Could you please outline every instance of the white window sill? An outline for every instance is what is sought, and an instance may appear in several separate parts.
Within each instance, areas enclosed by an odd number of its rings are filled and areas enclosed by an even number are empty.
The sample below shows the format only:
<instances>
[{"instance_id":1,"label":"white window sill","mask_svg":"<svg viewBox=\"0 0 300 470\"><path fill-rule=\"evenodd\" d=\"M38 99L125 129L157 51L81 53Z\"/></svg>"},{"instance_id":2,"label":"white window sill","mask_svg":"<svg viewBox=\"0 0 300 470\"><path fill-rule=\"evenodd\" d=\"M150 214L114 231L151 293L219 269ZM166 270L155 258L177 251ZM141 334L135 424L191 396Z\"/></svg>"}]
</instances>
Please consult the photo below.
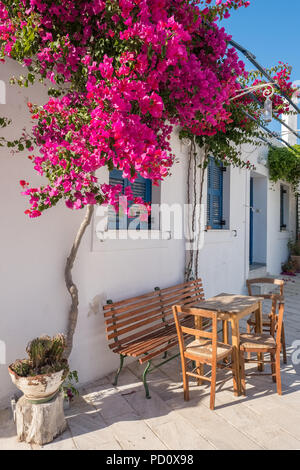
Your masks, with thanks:
<instances>
[{"instance_id":1,"label":"white window sill","mask_svg":"<svg viewBox=\"0 0 300 470\"><path fill-rule=\"evenodd\" d=\"M170 231L150 230L108 230L106 231L100 231L96 232L96 240L99 240L100 242L104 242L108 240L111 241L122 241L122 242L126 241L149 240L149 241L156 240L169 240L173 237Z\"/></svg>"},{"instance_id":2,"label":"white window sill","mask_svg":"<svg viewBox=\"0 0 300 470\"><path fill-rule=\"evenodd\" d=\"M237 239L238 235L238 231L230 229L213 229L205 231L205 242L209 245L217 244L222 243L232 243Z\"/></svg>"},{"instance_id":3,"label":"white window sill","mask_svg":"<svg viewBox=\"0 0 300 470\"><path fill-rule=\"evenodd\" d=\"M92 249L93 252L112 252L121 251L134 252L137 250L145 250L168 249L170 242L174 242L171 232L167 231L153 230L148 231L122 230L109 230L105 231L93 232Z\"/></svg>"},{"instance_id":4,"label":"white window sill","mask_svg":"<svg viewBox=\"0 0 300 470\"><path fill-rule=\"evenodd\" d=\"M226 228L227 229L213 229L205 230L205 233L226 233L231 232L231 230Z\"/></svg>"}]
</instances>

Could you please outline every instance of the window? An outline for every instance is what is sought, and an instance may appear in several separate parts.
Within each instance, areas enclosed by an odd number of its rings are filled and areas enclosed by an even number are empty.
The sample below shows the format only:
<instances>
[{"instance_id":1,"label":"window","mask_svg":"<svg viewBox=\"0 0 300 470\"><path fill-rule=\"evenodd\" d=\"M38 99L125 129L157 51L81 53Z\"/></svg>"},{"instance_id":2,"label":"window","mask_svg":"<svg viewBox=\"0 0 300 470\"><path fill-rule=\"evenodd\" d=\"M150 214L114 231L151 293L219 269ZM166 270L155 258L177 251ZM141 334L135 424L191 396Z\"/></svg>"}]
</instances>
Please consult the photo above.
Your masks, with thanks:
<instances>
[{"instance_id":1,"label":"window","mask_svg":"<svg viewBox=\"0 0 300 470\"><path fill-rule=\"evenodd\" d=\"M142 230L151 230L151 217L148 217L148 220L142 220L138 219L140 212L140 206L132 201L128 201L128 206L130 209L130 213L131 217L126 214L122 214L122 210L121 208L118 214L112 207L109 208L108 221L108 230L125 230L129 229ZM138 176L133 184L127 179L122 179L122 170L114 170L110 171L109 180L109 184L114 185L121 184L123 195L126 187L131 186L132 191L134 198L138 197L142 198L145 203L152 203L152 184L151 180Z\"/></svg>"},{"instance_id":2,"label":"window","mask_svg":"<svg viewBox=\"0 0 300 470\"><path fill-rule=\"evenodd\" d=\"M226 226L226 222L223 218L223 200L224 178L224 173L226 169L221 163L217 162L213 157L209 157L208 169L207 174L207 227L211 229L222 229Z\"/></svg>"},{"instance_id":3,"label":"window","mask_svg":"<svg viewBox=\"0 0 300 470\"><path fill-rule=\"evenodd\" d=\"M288 222L288 191L286 187L282 185L280 185L280 230L284 232L287 228Z\"/></svg>"}]
</instances>

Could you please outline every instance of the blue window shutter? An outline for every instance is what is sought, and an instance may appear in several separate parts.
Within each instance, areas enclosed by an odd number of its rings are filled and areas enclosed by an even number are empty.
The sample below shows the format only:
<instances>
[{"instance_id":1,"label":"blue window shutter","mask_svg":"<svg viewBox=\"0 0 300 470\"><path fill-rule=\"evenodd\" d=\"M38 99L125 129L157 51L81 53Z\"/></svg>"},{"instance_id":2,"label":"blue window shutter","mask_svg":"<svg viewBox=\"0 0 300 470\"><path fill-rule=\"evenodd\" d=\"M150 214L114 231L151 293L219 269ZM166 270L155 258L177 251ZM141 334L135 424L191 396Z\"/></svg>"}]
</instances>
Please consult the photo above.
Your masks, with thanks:
<instances>
[{"instance_id":1,"label":"blue window shutter","mask_svg":"<svg viewBox=\"0 0 300 470\"><path fill-rule=\"evenodd\" d=\"M122 171L114 169L110 173L109 180L109 184L113 185L120 184L122 185L122 192L124 193L126 187L131 186L132 191L134 198L138 197L142 198L144 202L148 203L152 203L152 184L151 180L143 178L139 174L136 179L132 184L128 179L122 179ZM127 229L132 219L125 214L120 219L118 214L116 214L114 208L109 208L108 229L117 229L115 230L123 229ZM150 217L148 222L140 221L136 229L145 230L150 229ZM132 206L134 202L128 202L128 207ZM116 224L114 222L116 218Z\"/></svg>"},{"instance_id":2,"label":"blue window shutter","mask_svg":"<svg viewBox=\"0 0 300 470\"><path fill-rule=\"evenodd\" d=\"M209 157L208 171L208 175L207 206L207 225L214 229L222 229L224 224L222 219L223 217L223 169L221 164L217 164L213 157Z\"/></svg>"},{"instance_id":3,"label":"blue window shutter","mask_svg":"<svg viewBox=\"0 0 300 470\"><path fill-rule=\"evenodd\" d=\"M123 216L119 217L119 213L115 211L115 209L111 206L109 206L108 219L108 230L118 230L127 228L127 218L126 214ZM122 178L122 171L115 169L110 172L109 177L109 184L114 186L118 184L122 186L122 192L124 195L124 190L127 184L127 180Z\"/></svg>"}]
</instances>

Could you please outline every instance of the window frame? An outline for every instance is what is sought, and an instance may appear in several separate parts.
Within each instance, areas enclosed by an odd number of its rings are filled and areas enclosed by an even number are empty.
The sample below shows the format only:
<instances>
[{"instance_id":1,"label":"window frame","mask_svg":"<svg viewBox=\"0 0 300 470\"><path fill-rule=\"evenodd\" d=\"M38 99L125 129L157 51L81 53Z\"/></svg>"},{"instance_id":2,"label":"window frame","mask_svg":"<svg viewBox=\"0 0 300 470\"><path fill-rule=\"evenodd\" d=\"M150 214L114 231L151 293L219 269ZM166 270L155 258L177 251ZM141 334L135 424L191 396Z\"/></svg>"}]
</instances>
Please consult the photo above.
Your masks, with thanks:
<instances>
[{"instance_id":1,"label":"window frame","mask_svg":"<svg viewBox=\"0 0 300 470\"><path fill-rule=\"evenodd\" d=\"M143 199L145 203L152 203L152 181L139 175L137 177L134 183L131 183L128 178L123 178L122 174L122 170L114 169L109 172L109 184L111 184L111 178L115 179L115 184L121 184L123 188L123 195L126 187L133 187L136 182L141 182L145 183L145 190ZM128 230L151 231L151 213L149 216L147 222L141 222L135 227L130 227L130 222L134 219L125 214L120 220L118 212L113 220L110 220L110 212L109 210L108 217L108 230L116 230L114 231ZM135 203L128 201L128 207L131 207ZM113 211L115 210L113 208L109 209Z\"/></svg>"}]
</instances>

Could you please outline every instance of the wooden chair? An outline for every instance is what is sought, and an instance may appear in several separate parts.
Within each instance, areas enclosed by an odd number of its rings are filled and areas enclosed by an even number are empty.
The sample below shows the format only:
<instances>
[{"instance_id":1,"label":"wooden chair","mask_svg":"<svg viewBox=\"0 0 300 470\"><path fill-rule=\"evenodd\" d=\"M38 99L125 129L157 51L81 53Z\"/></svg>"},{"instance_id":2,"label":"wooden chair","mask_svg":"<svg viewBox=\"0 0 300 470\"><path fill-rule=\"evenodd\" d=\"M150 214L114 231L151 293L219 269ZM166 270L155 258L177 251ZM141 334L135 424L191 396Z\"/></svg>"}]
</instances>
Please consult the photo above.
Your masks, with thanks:
<instances>
[{"instance_id":1,"label":"wooden chair","mask_svg":"<svg viewBox=\"0 0 300 470\"><path fill-rule=\"evenodd\" d=\"M211 383L210 407L213 411L215 403L216 375L218 367L225 369L230 367L221 362L231 356L232 360L233 382L235 392L237 392L236 373L235 369L233 349L231 345L218 342L217 313L198 309L178 306L173 306L173 311L178 337L182 368L184 393L184 400L189 402L189 377L195 377L199 386L203 381L207 381ZM183 326L187 316L194 317L196 327L194 328ZM207 364L211 366L211 378L204 376L204 365ZM190 373L187 369L187 361L196 363L196 367ZM187 337L192 336L196 339L186 345ZM211 331L208 331L208 323L211 322Z\"/></svg>"},{"instance_id":2,"label":"wooden chair","mask_svg":"<svg viewBox=\"0 0 300 470\"><path fill-rule=\"evenodd\" d=\"M284 286L285 282L281 279L265 278L255 278L257 279L246 280L249 296L256 296L271 300L277 299L284 296ZM274 294L276 293L254 295L252 292L252 288L253 284L271 284L279 287L279 294ZM272 311L268 314L263 314L263 332L271 333L271 319L273 314ZM287 364L286 342L285 335L284 322L282 328L282 339L281 337L282 344L283 360L284 364ZM247 333L250 333L254 331L256 326L255 315L252 315L247 322ZM276 310L276 305L272 301L272 309L275 305L275 312Z\"/></svg>"},{"instance_id":3,"label":"wooden chair","mask_svg":"<svg viewBox=\"0 0 300 470\"><path fill-rule=\"evenodd\" d=\"M280 356L282 345L282 333L284 309L284 302L283 298L273 299L273 304L271 320L271 330L270 334L245 333L240 335L240 350L242 387L245 395L245 363L257 362L262 363L267 363L271 364L271 374L251 374L254 375L272 375L273 380L277 385L277 391L280 396L282 393L280 367ZM270 361L245 359L245 353L255 353L270 354ZM278 312L277 314L276 307L278 304Z\"/></svg>"}]
</instances>

